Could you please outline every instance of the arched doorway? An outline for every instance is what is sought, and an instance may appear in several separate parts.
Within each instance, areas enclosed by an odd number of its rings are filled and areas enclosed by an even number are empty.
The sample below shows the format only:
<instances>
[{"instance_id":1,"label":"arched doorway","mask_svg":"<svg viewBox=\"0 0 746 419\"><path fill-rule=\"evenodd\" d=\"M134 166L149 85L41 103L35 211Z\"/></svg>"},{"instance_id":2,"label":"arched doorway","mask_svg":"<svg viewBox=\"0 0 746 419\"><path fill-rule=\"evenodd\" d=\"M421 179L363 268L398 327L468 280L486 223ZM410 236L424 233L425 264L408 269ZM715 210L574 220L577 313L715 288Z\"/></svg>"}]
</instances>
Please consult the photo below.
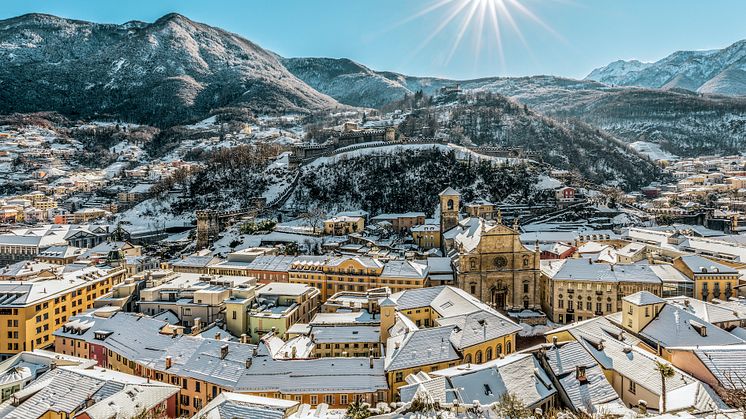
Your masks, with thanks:
<instances>
[{"instance_id":1,"label":"arched doorway","mask_svg":"<svg viewBox=\"0 0 746 419\"><path fill-rule=\"evenodd\" d=\"M503 283L499 283L494 286L490 288L491 301L490 301L493 307L499 310L505 310L507 303L507 293L508 289Z\"/></svg>"}]
</instances>

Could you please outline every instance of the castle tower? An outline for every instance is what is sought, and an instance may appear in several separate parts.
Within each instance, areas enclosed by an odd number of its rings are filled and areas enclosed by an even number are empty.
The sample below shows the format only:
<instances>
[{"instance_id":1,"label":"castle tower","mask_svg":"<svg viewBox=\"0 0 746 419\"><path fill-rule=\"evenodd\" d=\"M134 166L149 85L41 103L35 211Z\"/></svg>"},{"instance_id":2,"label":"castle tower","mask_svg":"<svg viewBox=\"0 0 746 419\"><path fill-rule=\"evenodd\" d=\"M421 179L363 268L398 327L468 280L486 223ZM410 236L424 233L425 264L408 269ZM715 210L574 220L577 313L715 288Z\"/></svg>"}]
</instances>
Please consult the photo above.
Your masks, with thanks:
<instances>
[{"instance_id":1,"label":"castle tower","mask_svg":"<svg viewBox=\"0 0 746 419\"><path fill-rule=\"evenodd\" d=\"M440 204L440 224L441 234L449 230L457 225L459 221L459 213L461 194L457 191L450 187L448 187L439 194Z\"/></svg>"}]
</instances>

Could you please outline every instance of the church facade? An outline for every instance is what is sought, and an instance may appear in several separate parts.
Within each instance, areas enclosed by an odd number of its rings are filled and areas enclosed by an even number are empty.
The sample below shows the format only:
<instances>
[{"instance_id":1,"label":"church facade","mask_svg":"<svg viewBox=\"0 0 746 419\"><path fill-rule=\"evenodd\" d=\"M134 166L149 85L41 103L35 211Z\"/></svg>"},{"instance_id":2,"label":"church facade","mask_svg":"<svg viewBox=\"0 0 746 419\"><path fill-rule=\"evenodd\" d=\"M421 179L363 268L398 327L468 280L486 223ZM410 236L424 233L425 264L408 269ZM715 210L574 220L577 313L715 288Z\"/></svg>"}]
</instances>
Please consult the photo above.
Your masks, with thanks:
<instances>
[{"instance_id":1,"label":"church facade","mask_svg":"<svg viewBox=\"0 0 746 419\"><path fill-rule=\"evenodd\" d=\"M454 256L457 286L499 310L541 309L540 262L540 253L538 249L530 249L521 242L519 229L517 224L510 226L503 224L501 215L495 221L474 217L459 220L458 213L459 200L454 198L457 192L449 188L441 194L441 226L443 230L444 250ZM449 205L451 200L457 207Z\"/></svg>"}]
</instances>

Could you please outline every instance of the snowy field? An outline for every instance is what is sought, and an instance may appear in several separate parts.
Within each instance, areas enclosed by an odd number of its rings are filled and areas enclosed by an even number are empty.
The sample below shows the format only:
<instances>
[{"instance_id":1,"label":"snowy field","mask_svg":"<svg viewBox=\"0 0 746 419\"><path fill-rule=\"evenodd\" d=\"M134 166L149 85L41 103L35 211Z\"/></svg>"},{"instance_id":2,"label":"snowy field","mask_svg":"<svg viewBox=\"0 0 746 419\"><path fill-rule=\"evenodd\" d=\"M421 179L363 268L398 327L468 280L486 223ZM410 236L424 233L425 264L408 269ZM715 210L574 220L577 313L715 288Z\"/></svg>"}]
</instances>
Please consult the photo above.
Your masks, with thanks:
<instances>
[{"instance_id":1,"label":"snowy field","mask_svg":"<svg viewBox=\"0 0 746 419\"><path fill-rule=\"evenodd\" d=\"M630 147L637 152L646 156L655 161L667 160L665 161L677 160L680 158L673 154L663 151L658 144L642 141L637 141L629 144Z\"/></svg>"}]
</instances>

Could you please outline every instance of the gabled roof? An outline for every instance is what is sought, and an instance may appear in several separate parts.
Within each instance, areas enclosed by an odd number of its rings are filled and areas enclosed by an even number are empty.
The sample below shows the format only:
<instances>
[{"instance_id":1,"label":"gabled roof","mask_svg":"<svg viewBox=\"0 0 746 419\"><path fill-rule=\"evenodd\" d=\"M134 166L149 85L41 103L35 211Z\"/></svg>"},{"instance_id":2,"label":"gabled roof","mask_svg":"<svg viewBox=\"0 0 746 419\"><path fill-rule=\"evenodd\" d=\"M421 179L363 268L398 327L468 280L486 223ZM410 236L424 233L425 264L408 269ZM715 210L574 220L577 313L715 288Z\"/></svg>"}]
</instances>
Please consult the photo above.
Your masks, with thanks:
<instances>
[{"instance_id":1,"label":"gabled roof","mask_svg":"<svg viewBox=\"0 0 746 419\"><path fill-rule=\"evenodd\" d=\"M495 312L485 311L479 311L472 313L445 318L437 319L437 323L443 326L449 325L458 327L458 329L451 337L451 341L457 348L462 350L475 345L520 331L521 327Z\"/></svg>"},{"instance_id":2,"label":"gabled roof","mask_svg":"<svg viewBox=\"0 0 746 419\"><path fill-rule=\"evenodd\" d=\"M451 187L448 187L442 191L439 195L440 196L450 195L461 196L460 192L457 191Z\"/></svg>"},{"instance_id":3,"label":"gabled roof","mask_svg":"<svg viewBox=\"0 0 746 419\"><path fill-rule=\"evenodd\" d=\"M746 389L746 381L743 380L746 375L746 344L726 346L700 347L693 350L694 353L706 367L724 387L729 388L734 387L740 389Z\"/></svg>"},{"instance_id":4,"label":"gabled roof","mask_svg":"<svg viewBox=\"0 0 746 419\"><path fill-rule=\"evenodd\" d=\"M651 269L651 265L645 264L619 264L613 265L606 263L596 263L589 259L581 258L577 259L547 260L541 261L540 268L543 274L553 280L574 281L590 281L616 283L621 282L648 283L657 284L662 283L662 278L658 275L658 271Z\"/></svg>"},{"instance_id":5,"label":"gabled roof","mask_svg":"<svg viewBox=\"0 0 746 419\"><path fill-rule=\"evenodd\" d=\"M665 303L665 300L647 291L640 291L633 294L623 297L623 300L631 303L638 306L642 306L656 304Z\"/></svg>"},{"instance_id":6,"label":"gabled roof","mask_svg":"<svg viewBox=\"0 0 746 419\"><path fill-rule=\"evenodd\" d=\"M720 305L689 297L679 296L681 297L672 297L666 299L668 303L675 304L682 309L691 313L703 320L708 322L715 323L735 322L743 320L746 320L746 305L739 310L734 307L730 304Z\"/></svg>"},{"instance_id":7,"label":"gabled roof","mask_svg":"<svg viewBox=\"0 0 746 419\"><path fill-rule=\"evenodd\" d=\"M432 372L430 376L445 377L461 403L471 403L476 399L483 405L488 405L496 402L506 393L515 394L526 406L532 406L540 404L548 398L557 393L556 389L536 358L530 354L521 353L511 355L481 364L463 365Z\"/></svg>"},{"instance_id":8,"label":"gabled roof","mask_svg":"<svg viewBox=\"0 0 746 419\"><path fill-rule=\"evenodd\" d=\"M587 352L579 342L574 341L548 348L545 352L547 361L552 371L570 400L573 409L590 413L600 410L599 406L608 403L620 403L621 401L618 394L607 380L594 358ZM578 380L576 373L577 367L584 368L585 382Z\"/></svg>"},{"instance_id":9,"label":"gabled roof","mask_svg":"<svg viewBox=\"0 0 746 419\"><path fill-rule=\"evenodd\" d=\"M607 370L613 370L642 386L655 395L660 395L661 389L661 377L656 368L656 362L663 361L654 355L638 347L621 343L614 340L604 340L601 350L596 346L601 340L590 335L582 335L578 341L584 348L596 361L601 367ZM666 380L668 392L695 382L694 378L674 367L676 375Z\"/></svg>"},{"instance_id":10,"label":"gabled roof","mask_svg":"<svg viewBox=\"0 0 746 419\"><path fill-rule=\"evenodd\" d=\"M659 344L666 348L687 346L729 345L745 343L743 340L672 304L665 304L654 319L640 331L640 335L651 344ZM706 335L702 336L697 328L706 327Z\"/></svg>"},{"instance_id":11,"label":"gabled roof","mask_svg":"<svg viewBox=\"0 0 746 419\"><path fill-rule=\"evenodd\" d=\"M251 418L282 419L287 417L286 412L298 405L300 402L226 392L222 392L194 416L198 418L220 419Z\"/></svg>"},{"instance_id":12,"label":"gabled roof","mask_svg":"<svg viewBox=\"0 0 746 419\"><path fill-rule=\"evenodd\" d=\"M451 335L455 332L455 328L451 326L438 327L412 330L399 336L389 338L386 347L388 348L385 359L385 367L386 371L400 370L420 366L436 364L460 359L460 355L454 347L451 341ZM396 347L398 342L399 348Z\"/></svg>"},{"instance_id":13,"label":"gabled roof","mask_svg":"<svg viewBox=\"0 0 746 419\"><path fill-rule=\"evenodd\" d=\"M695 274L738 274L738 270L698 255L691 255L689 256L682 256L681 261Z\"/></svg>"}]
</instances>

